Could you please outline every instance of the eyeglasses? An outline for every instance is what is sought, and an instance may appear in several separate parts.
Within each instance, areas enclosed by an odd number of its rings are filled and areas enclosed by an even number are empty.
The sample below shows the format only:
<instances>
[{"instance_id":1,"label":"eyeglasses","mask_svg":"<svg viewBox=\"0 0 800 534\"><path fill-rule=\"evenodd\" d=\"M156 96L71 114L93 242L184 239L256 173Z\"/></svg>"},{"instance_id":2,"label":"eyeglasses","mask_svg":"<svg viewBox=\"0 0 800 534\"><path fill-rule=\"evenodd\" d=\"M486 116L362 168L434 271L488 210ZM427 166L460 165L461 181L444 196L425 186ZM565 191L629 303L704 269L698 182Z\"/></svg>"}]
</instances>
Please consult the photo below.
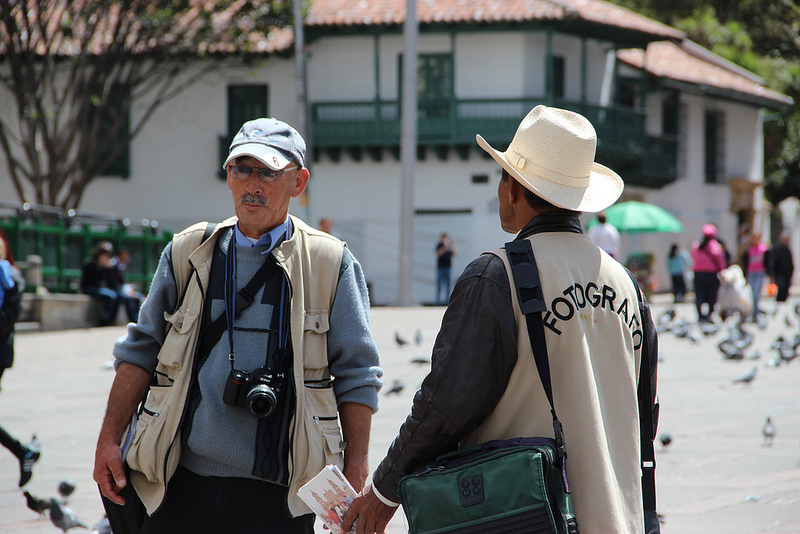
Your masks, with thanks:
<instances>
[{"instance_id":1,"label":"eyeglasses","mask_svg":"<svg viewBox=\"0 0 800 534\"><path fill-rule=\"evenodd\" d=\"M260 180L266 182L276 182L281 180L285 172L296 170L300 167L296 166L289 167L279 170L274 170L268 167L260 168L230 164L228 167L232 178L244 180L249 179L253 172L257 173Z\"/></svg>"}]
</instances>

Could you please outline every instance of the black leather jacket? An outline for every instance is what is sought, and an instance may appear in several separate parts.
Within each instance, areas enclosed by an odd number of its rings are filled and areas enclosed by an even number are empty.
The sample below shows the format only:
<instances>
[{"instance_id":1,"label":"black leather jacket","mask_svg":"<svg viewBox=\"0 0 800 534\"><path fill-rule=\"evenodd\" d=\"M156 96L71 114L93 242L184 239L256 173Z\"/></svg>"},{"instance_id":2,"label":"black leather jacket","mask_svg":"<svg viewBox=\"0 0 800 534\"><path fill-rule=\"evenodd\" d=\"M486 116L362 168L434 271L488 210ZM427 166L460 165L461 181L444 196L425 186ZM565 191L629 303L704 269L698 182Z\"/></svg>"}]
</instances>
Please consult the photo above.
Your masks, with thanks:
<instances>
[{"instance_id":1,"label":"black leather jacket","mask_svg":"<svg viewBox=\"0 0 800 534\"><path fill-rule=\"evenodd\" d=\"M502 396L517 361L517 331L508 278L503 262L493 254L485 254L469 264L456 283L433 350L431 371L415 396L411 412L400 429L386 456L373 475L373 484L385 498L398 503L397 488L401 478L422 468L440 455L457 449L460 442L492 412ZM580 221L574 212L556 211L535 216L514 239L521 239L540 232L582 232ZM655 397L657 353L656 336L649 309L645 303L642 316L651 357L651 388ZM651 406L657 422L657 407L653 397Z\"/></svg>"}]
</instances>

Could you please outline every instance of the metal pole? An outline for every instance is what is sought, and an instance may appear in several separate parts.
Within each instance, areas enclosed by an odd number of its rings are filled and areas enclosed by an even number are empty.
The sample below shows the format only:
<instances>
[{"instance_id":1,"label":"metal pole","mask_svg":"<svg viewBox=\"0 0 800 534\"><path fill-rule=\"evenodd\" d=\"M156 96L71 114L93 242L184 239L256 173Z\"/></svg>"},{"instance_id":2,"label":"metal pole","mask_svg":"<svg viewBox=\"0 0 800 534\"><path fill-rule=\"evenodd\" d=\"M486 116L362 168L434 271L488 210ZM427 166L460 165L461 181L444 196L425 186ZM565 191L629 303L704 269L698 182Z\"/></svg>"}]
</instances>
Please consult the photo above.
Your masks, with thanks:
<instances>
[{"instance_id":1,"label":"metal pole","mask_svg":"<svg viewBox=\"0 0 800 534\"><path fill-rule=\"evenodd\" d=\"M400 234L400 253L398 295L397 304L401 306L412 306L416 304L413 292L413 269L414 179L417 145L417 43L418 25L416 17L416 0L407 0L407 12L404 28L405 43L403 61L403 74L401 116L401 164L402 168L401 189Z\"/></svg>"},{"instance_id":2,"label":"metal pole","mask_svg":"<svg viewBox=\"0 0 800 534\"><path fill-rule=\"evenodd\" d=\"M302 8L302 0L293 0L293 9L297 90L297 123L296 127L306 143L306 160L305 165L310 173L312 164L313 150L311 144L311 135L308 120L306 61ZM315 224L311 220L312 215L311 204L311 190L313 181L309 180L305 193L306 199L305 220L311 224Z\"/></svg>"}]
</instances>

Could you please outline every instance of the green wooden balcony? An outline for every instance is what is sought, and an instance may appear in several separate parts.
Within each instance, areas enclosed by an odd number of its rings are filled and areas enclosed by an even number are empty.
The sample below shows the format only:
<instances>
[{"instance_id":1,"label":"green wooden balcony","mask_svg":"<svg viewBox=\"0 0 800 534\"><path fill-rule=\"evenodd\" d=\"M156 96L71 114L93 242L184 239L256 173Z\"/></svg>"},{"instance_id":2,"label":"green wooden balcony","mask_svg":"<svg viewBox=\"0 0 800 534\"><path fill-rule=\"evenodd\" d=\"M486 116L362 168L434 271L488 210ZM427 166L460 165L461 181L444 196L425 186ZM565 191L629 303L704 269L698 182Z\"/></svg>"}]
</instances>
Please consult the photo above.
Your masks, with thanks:
<instances>
[{"instance_id":1,"label":"green wooden balcony","mask_svg":"<svg viewBox=\"0 0 800 534\"><path fill-rule=\"evenodd\" d=\"M548 103L543 99L473 99L420 101L418 105L418 155L423 158L428 148L444 160L451 151L466 159L470 149L475 147L475 134L479 133L492 145L502 149L508 145L520 121L535 105ZM645 134L645 112L617 106L609 107L560 100L550 104L580 113L588 118L595 127L598 137L597 160L620 173L628 184L652 188L662 187L676 179L676 140L651 137ZM326 153L336 161L344 151L359 159L365 153L376 159L382 158L385 150L398 158L400 141L400 102L375 100L360 102L331 101L314 103L311 107L312 144L316 154Z\"/></svg>"}]
</instances>

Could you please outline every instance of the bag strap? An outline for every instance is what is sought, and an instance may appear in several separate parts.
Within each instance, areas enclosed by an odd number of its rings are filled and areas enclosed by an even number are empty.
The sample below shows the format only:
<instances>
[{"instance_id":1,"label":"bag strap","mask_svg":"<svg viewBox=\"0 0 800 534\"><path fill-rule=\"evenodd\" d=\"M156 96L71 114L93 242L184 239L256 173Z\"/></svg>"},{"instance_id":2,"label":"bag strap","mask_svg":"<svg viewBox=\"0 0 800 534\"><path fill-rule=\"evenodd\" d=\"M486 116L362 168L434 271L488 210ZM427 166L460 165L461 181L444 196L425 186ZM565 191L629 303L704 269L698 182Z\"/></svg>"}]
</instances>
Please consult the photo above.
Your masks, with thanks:
<instances>
[{"instance_id":1,"label":"bag strap","mask_svg":"<svg viewBox=\"0 0 800 534\"><path fill-rule=\"evenodd\" d=\"M556 448L559 461L563 461L566 457L565 443L562 425L557 416L554 405L548 356L542 317L542 313L546 310L537 266L530 241L526 239L506 243L505 248L511 268L517 292L520 308L526 319L531 344L537 369L551 408Z\"/></svg>"},{"instance_id":2,"label":"bag strap","mask_svg":"<svg viewBox=\"0 0 800 534\"><path fill-rule=\"evenodd\" d=\"M640 430L642 481L642 488L645 510L656 510L655 460L654 443L655 436L654 431L652 407L652 391L650 377L650 364L652 356L647 343L648 335L648 321L642 321L642 332L643 336L638 389L637 393L639 402ZM641 289L634 275L626 269L634 284L641 309L644 299Z\"/></svg>"}]
</instances>

